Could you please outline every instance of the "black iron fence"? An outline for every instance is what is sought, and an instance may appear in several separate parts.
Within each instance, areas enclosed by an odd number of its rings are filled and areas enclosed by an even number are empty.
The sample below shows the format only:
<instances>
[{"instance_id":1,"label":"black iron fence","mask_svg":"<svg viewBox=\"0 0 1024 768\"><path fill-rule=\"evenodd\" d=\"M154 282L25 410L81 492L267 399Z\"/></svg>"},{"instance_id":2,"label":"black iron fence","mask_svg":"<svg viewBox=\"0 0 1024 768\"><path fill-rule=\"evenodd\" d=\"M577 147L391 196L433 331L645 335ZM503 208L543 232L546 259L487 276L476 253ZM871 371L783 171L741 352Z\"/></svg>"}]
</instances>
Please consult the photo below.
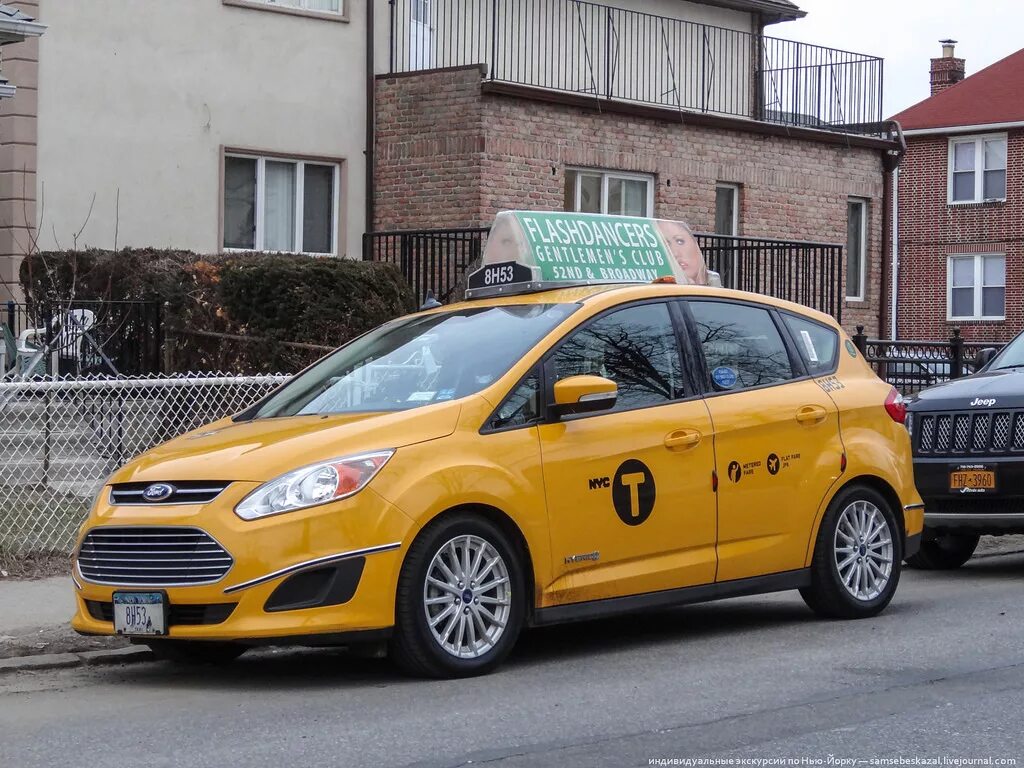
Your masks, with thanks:
<instances>
[{"instance_id":1,"label":"black iron fence","mask_svg":"<svg viewBox=\"0 0 1024 768\"><path fill-rule=\"evenodd\" d=\"M0 306L0 377L70 375L137 375L155 373L162 371L162 309L160 301L99 301L75 300L60 305L7 303Z\"/></svg>"},{"instance_id":2,"label":"black iron fence","mask_svg":"<svg viewBox=\"0 0 1024 768\"><path fill-rule=\"evenodd\" d=\"M855 132L876 132L882 119L883 60L876 57L577 0L391 0L390 71L394 73L473 64L486 64L488 80L683 110L739 116L768 122Z\"/></svg>"},{"instance_id":3,"label":"black iron fence","mask_svg":"<svg viewBox=\"0 0 1024 768\"><path fill-rule=\"evenodd\" d=\"M703 252L709 268L719 273L725 287L767 295L791 301L819 310L842 321L842 297L843 245L835 244L698 234L696 238Z\"/></svg>"},{"instance_id":4,"label":"black iron fence","mask_svg":"<svg viewBox=\"0 0 1024 768\"><path fill-rule=\"evenodd\" d=\"M429 291L442 303L461 298L457 290L468 268L481 259L489 227L474 228L382 231L364 234L364 260L392 263L399 267L419 300L423 299Z\"/></svg>"},{"instance_id":5,"label":"black iron fence","mask_svg":"<svg viewBox=\"0 0 1024 768\"><path fill-rule=\"evenodd\" d=\"M710 268L720 273L725 286L790 300L817 309L841 320L842 296L843 246L835 244L698 234L697 238ZM399 267L420 300L430 291L443 303L460 299L466 270L482 257L489 227L375 232L364 235L364 259L392 263Z\"/></svg>"},{"instance_id":6,"label":"black iron fence","mask_svg":"<svg viewBox=\"0 0 1024 768\"><path fill-rule=\"evenodd\" d=\"M974 373L977 367L975 361L979 352L986 348L1001 349L1005 344L985 342L969 342L962 339L960 328L954 328L949 339L945 341L893 340L870 339L865 335L863 326L857 326L857 332L853 337L854 342L867 362L871 365L879 376L905 394L913 393L932 385Z\"/></svg>"}]
</instances>

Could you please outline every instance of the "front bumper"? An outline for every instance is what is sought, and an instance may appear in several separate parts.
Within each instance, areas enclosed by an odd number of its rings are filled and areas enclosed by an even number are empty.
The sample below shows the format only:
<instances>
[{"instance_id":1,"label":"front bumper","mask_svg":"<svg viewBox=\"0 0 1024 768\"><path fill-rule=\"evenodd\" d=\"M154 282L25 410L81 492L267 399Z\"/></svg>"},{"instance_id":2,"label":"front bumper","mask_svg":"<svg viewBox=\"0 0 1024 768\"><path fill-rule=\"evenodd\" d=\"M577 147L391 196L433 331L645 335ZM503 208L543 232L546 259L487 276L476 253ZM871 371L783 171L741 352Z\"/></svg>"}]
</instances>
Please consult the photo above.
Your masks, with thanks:
<instances>
[{"instance_id":1,"label":"front bumper","mask_svg":"<svg viewBox=\"0 0 1024 768\"><path fill-rule=\"evenodd\" d=\"M925 525L931 529L964 529L979 533L1001 533L1024 532L1024 456L1002 457L971 456L967 457L932 459L914 458L915 482L919 492L925 502ZM954 491L950 489L950 473L962 467L977 467L995 471L996 489L980 491Z\"/></svg>"},{"instance_id":2,"label":"front bumper","mask_svg":"<svg viewBox=\"0 0 1024 768\"><path fill-rule=\"evenodd\" d=\"M83 577L76 560L75 573L77 609L71 626L81 634L114 635L110 604L115 591L164 591L169 607L168 638L254 642L286 639L298 641L341 634L374 632L390 628L394 622L394 602L398 576L413 521L368 488L350 499L302 511L287 513L255 521L242 521L233 512L234 505L257 485L253 483L234 483L209 505L111 506L102 500L82 534L101 526L177 526L199 528L217 540L235 560L229 571L217 583L191 586L134 585L116 586L92 583Z\"/></svg>"}]
</instances>

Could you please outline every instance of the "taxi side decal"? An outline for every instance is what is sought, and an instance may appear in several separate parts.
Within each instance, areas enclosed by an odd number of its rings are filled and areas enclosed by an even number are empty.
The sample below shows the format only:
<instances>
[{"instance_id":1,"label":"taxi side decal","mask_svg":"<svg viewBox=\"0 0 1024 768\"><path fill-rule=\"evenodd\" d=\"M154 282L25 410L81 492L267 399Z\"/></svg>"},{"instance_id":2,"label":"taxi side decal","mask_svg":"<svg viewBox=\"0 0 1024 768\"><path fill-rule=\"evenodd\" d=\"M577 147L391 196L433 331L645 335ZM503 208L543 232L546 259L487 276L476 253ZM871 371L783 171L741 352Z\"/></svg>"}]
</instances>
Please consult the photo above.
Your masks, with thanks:
<instances>
[{"instance_id":1,"label":"taxi side decal","mask_svg":"<svg viewBox=\"0 0 1024 768\"><path fill-rule=\"evenodd\" d=\"M656 495L656 487L653 475L648 467L641 460L629 459L621 464L615 474L612 484L612 500L616 513L625 524L632 526L639 526L650 517L654 507Z\"/></svg>"}]
</instances>

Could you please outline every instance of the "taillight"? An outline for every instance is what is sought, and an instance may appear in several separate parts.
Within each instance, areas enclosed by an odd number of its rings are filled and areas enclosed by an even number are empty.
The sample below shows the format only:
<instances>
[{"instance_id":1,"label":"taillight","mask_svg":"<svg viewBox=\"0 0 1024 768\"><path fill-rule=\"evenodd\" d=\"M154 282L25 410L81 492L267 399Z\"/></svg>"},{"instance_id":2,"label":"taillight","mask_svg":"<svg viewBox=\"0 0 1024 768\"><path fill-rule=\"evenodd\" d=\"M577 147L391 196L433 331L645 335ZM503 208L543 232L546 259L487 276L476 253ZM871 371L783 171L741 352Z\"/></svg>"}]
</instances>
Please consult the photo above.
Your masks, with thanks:
<instances>
[{"instance_id":1,"label":"taillight","mask_svg":"<svg viewBox=\"0 0 1024 768\"><path fill-rule=\"evenodd\" d=\"M894 421L901 424L905 423L907 412L906 405L903 397L893 386L884 403L885 410Z\"/></svg>"}]
</instances>

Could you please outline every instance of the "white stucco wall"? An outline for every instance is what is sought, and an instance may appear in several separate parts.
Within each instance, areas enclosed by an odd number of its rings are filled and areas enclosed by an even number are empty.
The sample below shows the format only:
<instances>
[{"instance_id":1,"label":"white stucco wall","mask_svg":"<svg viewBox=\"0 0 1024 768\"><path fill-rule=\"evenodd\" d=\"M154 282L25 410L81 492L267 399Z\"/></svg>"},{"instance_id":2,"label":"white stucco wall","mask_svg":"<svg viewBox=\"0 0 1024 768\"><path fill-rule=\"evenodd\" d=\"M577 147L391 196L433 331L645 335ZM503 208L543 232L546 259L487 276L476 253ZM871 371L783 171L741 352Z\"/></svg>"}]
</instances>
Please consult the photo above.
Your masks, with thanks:
<instances>
[{"instance_id":1,"label":"white stucco wall","mask_svg":"<svg viewBox=\"0 0 1024 768\"><path fill-rule=\"evenodd\" d=\"M350 23L223 5L221 0L42 0L39 15L50 28L40 47L37 193L40 203L42 249L71 247L79 230L78 247L113 247L116 228L118 246L169 246L207 253L220 251L221 146L344 159L340 215L346 228L341 254L358 257L364 224L365 34L363 2L348 0Z\"/></svg>"}]
</instances>

